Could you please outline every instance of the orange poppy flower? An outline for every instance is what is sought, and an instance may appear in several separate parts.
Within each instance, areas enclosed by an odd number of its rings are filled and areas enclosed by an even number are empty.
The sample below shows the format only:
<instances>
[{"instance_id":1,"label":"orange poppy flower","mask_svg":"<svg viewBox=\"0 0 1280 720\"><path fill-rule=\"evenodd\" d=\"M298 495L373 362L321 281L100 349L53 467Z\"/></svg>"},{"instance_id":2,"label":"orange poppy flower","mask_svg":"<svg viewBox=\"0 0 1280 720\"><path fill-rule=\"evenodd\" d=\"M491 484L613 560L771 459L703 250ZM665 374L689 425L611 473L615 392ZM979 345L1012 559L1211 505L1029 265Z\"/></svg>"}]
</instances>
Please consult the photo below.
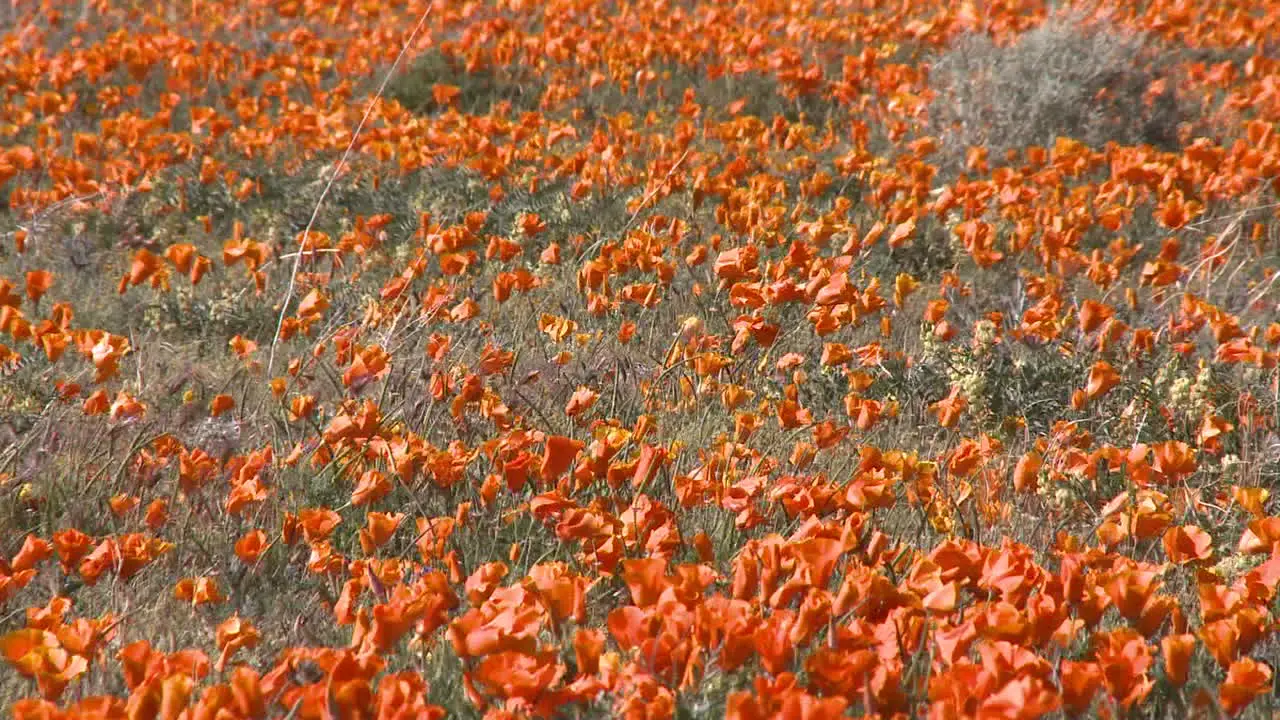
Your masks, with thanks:
<instances>
[{"instance_id":1,"label":"orange poppy flower","mask_svg":"<svg viewBox=\"0 0 1280 720\"><path fill-rule=\"evenodd\" d=\"M241 649L256 647L261 638L257 629L249 622L240 618L238 614L234 614L216 627L215 640L220 652L219 657L214 666L217 672L223 672L232 656Z\"/></svg>"},{"instance_id":2,"label":"orange poppy flower","mask_svg":"<svg viewBox=\"0 0 1280 720\"><path fill-rule=\"evenodd\" d=\"M33 270L26 273L25 282L25 291L28 298L33 302L38 302L43 295L52 287L54 279L54 274L47 270Z\"/></svg>"},{"instance_id":3,"label":"orange poppy flower","mask_svg":"<svg viewBox=\"0 0 1280 720\"><path fill-rule=\"evenodd\" d=\"M954 386L947 397L932 404L929 409L936 414L939 424L947 428L955 427L961 415L969 404L962 394L959 386Z\"/></svg>"},{"instance_id":4,"label":"orange poppy flower","mask_svg":"<svg viewBox=\"0 0 1280 720\"><path fill-rule=\"evenodd\" d=\"M1166 531L1163 537L1163 543L1166 554L1170 561L1179 564L1208 561L1213 556L1213 544L1212 537L1202 529L1193 525L1178 527L1173 527Z\"/></svg>"},{"instance_id":5,"label":"orange poppy flower","mask_svg":"<svg viewBox=\"0 0 1280 720\"><path fill-rule=\"evenodd\" d=\"M1161 640L1161 648L1165 666L1165 672L1170 681L1176 687L1181 687L1187 682L1189 675L1191 658L1196 644L1195 636L1190 634L1181 634L1179 635L1168 635Z\"/></svg>"},{"instance_id":6,"label":"orange poppy flower","mask_svg":"<svg viewBox=\"0 0 1280 720\"><path fill-rule=\"evenodd\" d=\"M575 458L585 445L582 441L562 436L551 436L546 439L539 475L546 482L550 483L559 478L572 464Z\"/></svg>"},{"instance_id":7,"label":"orange poppy flower","mask_svg":"<svg viewBox=\"0 0 1280 720\"><path fill-rule=\"evenodd\" d=\"M1121 380L1120 376L1109 363L1100 360L1094 363L1090 370L1085 390L1086 398L1090 400L1094 400L1106 394L1112 389L1119 384Z\"/></svg>"},{"instance_id":8,"label":"orange poppy flower","mask_svg":"<svg viewBox=\"0 0 1280 720\"><path fill-rule=\"evenodd\" d=\"M174 597L185 602L189 602L194 606L220 603L225 601L217 587L216 581L212 578L203 576L195 578L184 578L177 583L174 590Z\"/></svg>"},{"instance_id":9,"label":"orange poppy flower","mask_svg":"<svg viewBox=\"0 0 1280 720\"><path fill-rule=\"evenodd\" d=\"M0 637L0 655L22 675L36 680L42 696L49 700L57 700L68 684L88 670L88 662L85 657L67 652L60 644L54 634L48 631L28 628L14 631Z\"/></svg>"},{"instance_id":10,"label":"orange poppy flower","mask_svg":"<svg viewBox=\"0 0 1280 720\"><path fill-rule=\"evenodd\" d=\"M579 387L573 394L570 399L564 410L566 416L571 417L576 417L587 411L595 404L599 397L598 393L586 387Z\"/></svg>"},{"instance_id":11,"label":"orange poppy flower","mask_svg":"<svg viewBox=\"0 0 1280 720\"><path fill-rule=\"evenodd\" d=\"M240 561L248 565L255 564L267 548L269 543L266 534L260 529L255 529L246 533L236 541L234 548L235 554Z\"/></svg>"},{"instance_id":12,"label":"orange poppy flower","mask_svg":"<svg viewBox=\"0 0 1280 720\"><path fill-rule=\"evenodd\" d=\"M1232 663L1228 670L1227 677L1219 689L1219 698L1224 711L1230 716L1239 715L1255 698L1272 690L1272 668L1266 664L1249 658L1243 658Z\"/></svg>"}]
</instances>

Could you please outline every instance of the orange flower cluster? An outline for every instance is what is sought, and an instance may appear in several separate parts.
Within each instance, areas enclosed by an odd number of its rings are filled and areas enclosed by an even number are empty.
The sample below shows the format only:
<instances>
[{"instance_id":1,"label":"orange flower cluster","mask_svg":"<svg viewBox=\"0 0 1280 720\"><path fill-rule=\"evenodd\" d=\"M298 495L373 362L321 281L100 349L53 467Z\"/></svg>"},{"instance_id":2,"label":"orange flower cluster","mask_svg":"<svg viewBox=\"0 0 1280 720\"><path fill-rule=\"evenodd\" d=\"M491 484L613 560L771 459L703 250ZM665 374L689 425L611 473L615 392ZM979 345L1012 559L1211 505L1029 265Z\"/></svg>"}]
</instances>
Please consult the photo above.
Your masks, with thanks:
<instances>
[{"instance_id":1,"label":"orange flower cluster","mask_svg":"<svg viewBox=\"0 0 1280 720\"><path fill-rule=\"evenodd\" d=\"M625 716L1023 718L1262 712L1274 689L1280 518L1272 497L1280 406L1276 192L1280 192L1280 62L1267 56L1280 8L1197 1L1089 4L1091 18L1195 50L1166 81L1197 102L1217 135L1187 137L1179 151L1055 138L1002 159L969 147L959 171L937 160L948 139L928 134L929 58L966 33L986 33L1006 45L1052 12L1044 1L875 3L852 0L590 3L267 0L194 0L179 7L50 0L22 9L1 39L0 367L6 379L35 376L46 423L0 454L0 487L15 509L0 520L0 653L25 691L11 706L15 718L376 718ZM70 234L91 234L106 271L86 274L58 259L56 217ZM175 354L201 332L201 367L167 388L145 359ZM381 80L425 73L420 108ZM342 208L298 216L294 194L303 191ZM179 616L181 636L151 629L165 612ZM418 195L383 207L376 200L409 187ZM123 320L101 308L130 302ZM63 442L74 427L93 442Z\"/></svg>"}]
</instances>

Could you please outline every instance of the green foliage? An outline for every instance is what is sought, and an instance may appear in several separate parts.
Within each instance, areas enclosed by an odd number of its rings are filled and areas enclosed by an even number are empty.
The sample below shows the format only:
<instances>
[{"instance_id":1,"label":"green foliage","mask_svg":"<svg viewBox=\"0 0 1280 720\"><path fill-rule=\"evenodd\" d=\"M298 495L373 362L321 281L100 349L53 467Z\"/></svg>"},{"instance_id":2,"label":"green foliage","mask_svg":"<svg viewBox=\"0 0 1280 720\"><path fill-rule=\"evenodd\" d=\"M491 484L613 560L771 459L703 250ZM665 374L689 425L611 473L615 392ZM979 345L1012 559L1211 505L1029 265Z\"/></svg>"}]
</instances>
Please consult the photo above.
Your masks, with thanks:
<instances>
[{"instance_id":1,"label":"green foliage","mask_svg":"<svg viewBox=\"0 0 1280 720\"><path fill-rule=\"evenodd\" d=\"M1176 55L1160 53L1151 38L1069 14L1058 14L1005 47L997 44L986 34L967 34L956 39L930 66L930 85L937 93L929 107L929 131L941 139L945 164L953 169L963 162L966 149L975 146L987 147L992 165L1002 164L1007 153L1032 146L1051 147L1057 137L1069 137L1098 148L1108 142L1123 144L1149 144L1166 150L1179 148L1178 125L1188 118L1189 109L1174 91Z\"/></svg>"},{"instance_id":2,"label":"green foliage","mask_svg":"<svg viewBox=\"0 0 1280 720\"><path fill-rule=\"evenodd\" d=\"M522 72L515 66L490 66L478 68L467 68L463 61L436 48L421 54L410 67L397 74L387 86L386 97L396 101L413 113L430 114L443 111L447 107L436 100L435 87L451 85L457 87L460 92L455 105L461 112L481 115L489 113L501 102L509 102L515 114L538 109L543 91L540 74Z\"/></svg>"}]
</instances>

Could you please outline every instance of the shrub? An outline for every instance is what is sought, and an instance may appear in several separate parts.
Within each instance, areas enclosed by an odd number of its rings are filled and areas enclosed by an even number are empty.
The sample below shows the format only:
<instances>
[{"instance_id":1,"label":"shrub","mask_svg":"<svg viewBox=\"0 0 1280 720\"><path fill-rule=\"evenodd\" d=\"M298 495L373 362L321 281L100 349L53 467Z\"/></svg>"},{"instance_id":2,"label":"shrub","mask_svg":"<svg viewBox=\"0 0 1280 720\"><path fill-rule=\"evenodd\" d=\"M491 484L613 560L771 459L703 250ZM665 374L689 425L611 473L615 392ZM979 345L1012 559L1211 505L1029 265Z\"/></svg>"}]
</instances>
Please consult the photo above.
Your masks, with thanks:
<instances>
[{"instance_id":1,"label":"shrub","mask_svg":"<svg viewBox=\"0 0 1280 720\"><path fill-rule=\"evenodd\" d=\"M936 94L929 107L929 132L942 140L950 166L961 162L968 147L986 146L992 166L1003 162L1008 151L1033 146L1050 147L1058 136L1070 137L1096 147L1112 141L1122 144L1149 144L1165 149L1177 149L1179 124L1185 114L1172 86L1170 54L1158 54L1154 42L1147 36L1073 14L1058 14L1003 47L986 34L974 33L958 37L930 67L930 82Z\"/></svg>"},{"instance_id":2,"label":"shrub","mask_svg":"<svg viewBox=\"0 0 1280 720\"><path fill-rule=\"evenodd\" d=\"M446 105L441 103L435 92L436 86L449 85L457 88L458 94L455 103L460 111L468 113L487 113L500 102L507 101L517 113L536 110L544 89L538 79L509 66L485 66L468 70L461 59L437 50L431 50L418 57L412 65L396 75L387 88L386 97L395 100L411 112L429 114L443 111Z\"/></svg>"}]
</instances>

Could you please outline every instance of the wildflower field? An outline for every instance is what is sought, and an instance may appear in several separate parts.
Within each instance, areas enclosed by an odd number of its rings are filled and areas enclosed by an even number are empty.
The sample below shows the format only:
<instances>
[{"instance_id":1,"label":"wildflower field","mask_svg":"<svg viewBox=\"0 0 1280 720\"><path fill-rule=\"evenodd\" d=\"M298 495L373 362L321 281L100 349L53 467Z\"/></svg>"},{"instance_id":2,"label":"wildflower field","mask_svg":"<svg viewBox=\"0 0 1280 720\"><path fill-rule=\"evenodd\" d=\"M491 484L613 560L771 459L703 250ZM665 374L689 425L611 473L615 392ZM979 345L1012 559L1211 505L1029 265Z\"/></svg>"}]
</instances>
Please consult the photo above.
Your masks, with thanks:
<instances>
[{"instance_id":1,"label":"wildflower field","mask_svg":"<svg viewBox=\"0 0 1280 720\"><path fill-rule=\"evenodd\" d=\"M0 710L17 718L785 718L1279 718L1280 429L1280 3L1276 0L896 0L34 0L0 4Z\"/></svg>"}]
</instances>

